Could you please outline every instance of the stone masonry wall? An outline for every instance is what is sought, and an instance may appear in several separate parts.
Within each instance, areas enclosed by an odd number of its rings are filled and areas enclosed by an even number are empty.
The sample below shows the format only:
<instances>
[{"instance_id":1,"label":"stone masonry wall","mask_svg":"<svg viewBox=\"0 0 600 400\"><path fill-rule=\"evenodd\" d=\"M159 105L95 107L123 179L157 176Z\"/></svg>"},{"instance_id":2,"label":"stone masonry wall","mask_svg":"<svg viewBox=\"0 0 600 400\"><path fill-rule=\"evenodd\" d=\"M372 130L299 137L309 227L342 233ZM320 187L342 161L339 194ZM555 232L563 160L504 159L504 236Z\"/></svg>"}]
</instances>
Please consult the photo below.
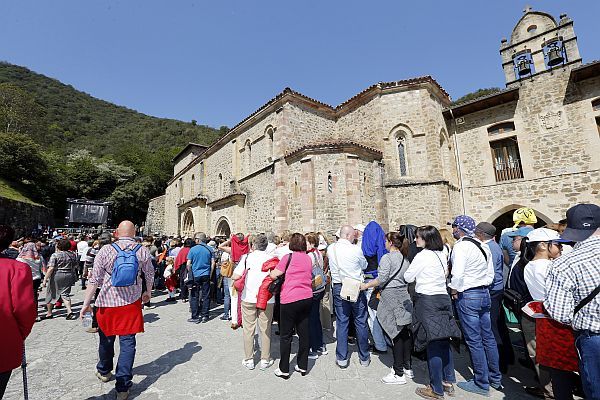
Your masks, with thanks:
<instances>
[{"instance_id":1,"label":"stone masonry wall","mask_svg":"<svg viewBox=\"0 0 600 400\"><path fill-rule=\"evenodd\" d=\"M161 234L165 232L165 194L151 199L149 203L148 208L145 227L146 227L146 233L149 234L161 233Z\"/></svg>"},{"instance_id":2,"label":"stone masonry wall","mask_svg":"<svg viewBox=\"0 0 600 400\"><path fill-rule=\"evenodd\" d=\"M11 200L6 198L0 197L0 224L9 225L15 229L16 237L21 237L31 232L38 227L38 224L55 226L52 209L43 206L17 201Z\"/></svg>"}]
</instances>

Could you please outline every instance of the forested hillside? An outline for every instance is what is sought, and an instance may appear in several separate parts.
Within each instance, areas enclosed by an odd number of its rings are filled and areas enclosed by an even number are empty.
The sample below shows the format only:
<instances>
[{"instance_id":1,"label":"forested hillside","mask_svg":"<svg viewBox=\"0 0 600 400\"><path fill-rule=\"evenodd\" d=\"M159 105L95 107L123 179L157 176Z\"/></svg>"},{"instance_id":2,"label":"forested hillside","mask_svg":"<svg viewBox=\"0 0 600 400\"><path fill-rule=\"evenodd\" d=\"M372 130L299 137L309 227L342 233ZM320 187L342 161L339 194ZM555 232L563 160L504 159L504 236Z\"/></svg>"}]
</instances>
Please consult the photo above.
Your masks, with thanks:
<instances>
[{"instance_id":1,"label":"forested hillside","mask_svg":"<svg viewBox=\"0 0 600 400\"><path fill-rule=\"evenodd\" d=\"M23 67L0 62L0 177L26 191L28 196L40 203L53 207L58 217L62 215L67 197L86 197L92 199L105 199L114 201L115 219L130 218L139 224L143 221L148 199L162 193L172 171L171 158L190 141L209 145L228 128L223 127L219 130L203 125L153 117L97 99L72 87Z\"/></svg>"}]
</instances>

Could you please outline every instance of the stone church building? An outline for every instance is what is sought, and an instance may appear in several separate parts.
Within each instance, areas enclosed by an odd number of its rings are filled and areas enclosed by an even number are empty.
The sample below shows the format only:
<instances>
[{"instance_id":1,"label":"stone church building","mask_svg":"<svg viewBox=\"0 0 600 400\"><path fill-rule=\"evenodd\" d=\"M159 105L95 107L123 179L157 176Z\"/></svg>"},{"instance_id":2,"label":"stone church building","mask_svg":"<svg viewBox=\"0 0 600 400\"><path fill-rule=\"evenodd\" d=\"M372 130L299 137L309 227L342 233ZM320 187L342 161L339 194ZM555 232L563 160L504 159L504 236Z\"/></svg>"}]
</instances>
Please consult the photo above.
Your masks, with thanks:
<instances>
[{"instance_id":1,"label":"stone church building","mask_svg":"<svg viewBox=\"0 0 600 400\"><path fill-rule=\"evenodd\" d=\"M287 88L239 123L209 147L191 143L174 158L174 175L164 193L149 203L147 231L170 235L190 235L202 231L214 236L238 232L323 231L330 235L342 224L366 223L375 219L386 229L395 229L402 223L443 225L456 214L467 213L476 219L504 225L511 220L512 211L521 206L533 207L542 223L563 219L567 208L578 202L600 203L600 61L582 64L572 20L562 14L558 22L549 14L527 9L514 28L509 40L503 39L499 48L506 81L506 90L453 106L447 92L430 76L374 84L336 107L331 106Z\"/></svg>"}]
</instances>

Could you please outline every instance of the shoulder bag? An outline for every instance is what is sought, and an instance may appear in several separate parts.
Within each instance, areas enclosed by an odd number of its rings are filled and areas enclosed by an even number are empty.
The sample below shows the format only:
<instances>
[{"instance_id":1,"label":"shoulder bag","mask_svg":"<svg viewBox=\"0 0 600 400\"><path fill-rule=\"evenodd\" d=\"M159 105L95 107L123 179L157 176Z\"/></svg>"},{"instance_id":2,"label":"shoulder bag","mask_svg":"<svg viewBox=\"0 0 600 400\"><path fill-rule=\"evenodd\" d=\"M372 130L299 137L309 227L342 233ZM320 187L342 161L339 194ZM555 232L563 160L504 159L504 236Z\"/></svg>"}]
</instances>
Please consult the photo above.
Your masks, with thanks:
<instances>
[{"instance_id":1,"label":"shoulder bag","mask_svg":"<svg viewBox=\"0 0 600 400\"><path fill-rule=\"evenodd\" d=\"M238 280L234 281L233 285L237 292L241 294L243 292L247 275L248 268L247 267L247 256L248 258L247 254L244 260L244 271L242 275Z\"/></svg>"},{"instance_id":2,"label":"shoulder bag","mask_svg":"<svg viewBox=\"0 0 600 400\"><path fill-rule=\"evenodd\" d=\"M284 270L284 273L271 282L268 287L268 291L273 295L279 294L281 291L281 289L285 279L285 274L290 263L292 258L292 253L290 253Z\"/></svg>"},{"instance_id":3,"label":"shoulder bag","mask_svg":"<svg viewBox=\"0 0 600 400\"><path fill-rule=\"evenodd\" d=\"M342 281L342 287L340 293L341 299L353 303L357 301L360 293L360 286L362 281L357 279L346 277ZM334 257L339 270L340 266L337 255L337 248L338 244L334 244Z\"/></svg>"},{"instance_id":4,"label":"shoulder bag","mask_svg":"<svg viewBox=\"0 0 600 400\"><path fill-rule=\"evenodd\" d=\"M221 264L221 276L227 278L231 277L233 273L234 265L232 261L231 260L227 260Z\"/></svg>"},{"instance_id":5,"label":"shoulder bag","mask_svg":"<svg viewBox=\"0 0 600 400\"><path fill-rule=\"evenodd\" d=\"M598 286L585 298L574 308L573 317L585 306L593 300L600 292L600 286Z\"/></svg>"},{"instance_id":6,"label":"shoulder bag","mask_svg":"<svg viewBox=\"0 0 600 400\"><path fill-rule=\"evenodd\" d=\"M385 284L380 287L375 288L372 292L369 300L368 305L372 310L377 310L379 302L381 297L381 293L390 282L399 274L402 269L402 266L404 262L404 256L402 256L402 260L398 269L386 282Z\"/></svg>"}]
</instances>

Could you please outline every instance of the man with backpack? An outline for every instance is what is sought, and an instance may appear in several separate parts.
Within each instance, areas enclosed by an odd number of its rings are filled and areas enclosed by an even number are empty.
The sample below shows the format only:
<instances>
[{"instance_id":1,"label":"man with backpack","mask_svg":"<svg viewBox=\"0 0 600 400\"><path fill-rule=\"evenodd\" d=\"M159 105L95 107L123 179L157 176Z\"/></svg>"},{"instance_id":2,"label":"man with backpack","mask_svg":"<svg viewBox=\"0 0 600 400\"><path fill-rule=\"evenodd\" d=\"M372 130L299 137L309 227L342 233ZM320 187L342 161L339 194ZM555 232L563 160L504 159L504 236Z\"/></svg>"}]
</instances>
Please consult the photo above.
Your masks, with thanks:
<instances>
[{"instance_id":1,"label":"man with backpack","mask_svg":"<svg viewBox=\"0 0 600 400\"><path fill-rule=\"evenodd\" d=\"M134 359L136 350L136 334L144 331L142 311L142 304L150 301L154 272L149 251L134 240L135 226L131 221L123 221L119 225L115 234L117 241L100 249L95 258L80 316L82 320L86 314L92 311L90 304L97 288L100 289L95 301L99 338L99 358L96 375L101 382L108 382L112 377L115 338L119 336L120 351L115 375L116 383L117 399L123 400L128 398L129 390L132 385ZM144 279L146 291L141 290Z\"/></svg>"},{"instance_id":2,"label":"man with backpack","mask_svg":"<svg viewBox=\"0 0 600 400\"><path fill-rule=\"evenodd\" d=\"M456 306L465 341L470 350L473 370L474 379L466 382L460 382L456 385L466 391L487 396L490 386L498 390L502 389L498 350L492 330L490 313L491 305L489 286L493 283L495 275L492 255L489 247L473 237L476 226L474 219L466 215L458 215L452 223L453 233L454 238L458 239L452 250L450 257L451 267L451 280L449 286L451 290L452 298L456 300Z\"/></svg>"}]
</instances>

